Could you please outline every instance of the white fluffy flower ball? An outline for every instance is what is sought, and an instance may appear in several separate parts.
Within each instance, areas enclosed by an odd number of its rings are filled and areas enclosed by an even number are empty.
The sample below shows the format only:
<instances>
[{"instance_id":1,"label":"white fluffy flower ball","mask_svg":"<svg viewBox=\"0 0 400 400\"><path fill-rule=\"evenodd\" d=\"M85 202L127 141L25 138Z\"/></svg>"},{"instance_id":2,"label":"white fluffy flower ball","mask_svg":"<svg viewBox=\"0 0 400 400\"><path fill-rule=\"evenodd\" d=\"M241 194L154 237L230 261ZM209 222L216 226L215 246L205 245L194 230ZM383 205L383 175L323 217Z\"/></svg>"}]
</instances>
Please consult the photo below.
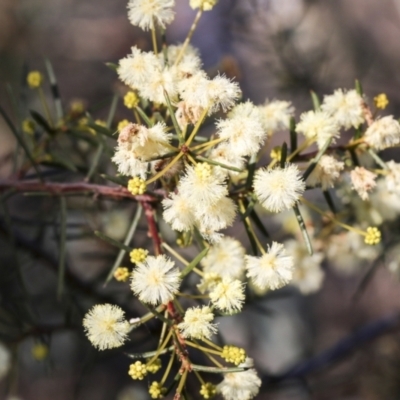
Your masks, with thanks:
<instances>
[{"instance_id":1,"label":"white fluffy flower ball","mask_svg":"<svg viewBox=\"0 0 400 400\"><path fill-rule=\"evenodd\" d=\"M148 256L144 262L137 264L137 268L132 272L131 288L141 301L154 305L164 304L173 299L174 295L178 292L181 279L180 276L180 272L175 266L174 262L169 259L164 255L160 255L156 257L152 256Z\"/></svg>"},{"instance_id":2,"label":"white fluffy flower ball","mask_svg":"<svg viewBox=\"0 0 400 400\"><path fill-rule=\"evenodd\" d=\"M305 183L301 176L297 166L293 164L289 164L285 168L267 169L260 169L255 174L253 185L254 185L254 190L262 206L272 212L280 212L293 207L305 190Z\"/></svg>"},{"instance_id":3,"label":"white fluffy flower ball","mask_svg":"<svg viewBox=\"0 0 400 400\"><path fill-rule=\"evenodd\" d=\"M110 349L122 346L126 340L130 329L130 324L124 319L124 311L119 307L115 305L105 304L100 305L96 305L84 316L83 324L87 336L91 343L100 350Z\"/></svg>"}]
</instances>

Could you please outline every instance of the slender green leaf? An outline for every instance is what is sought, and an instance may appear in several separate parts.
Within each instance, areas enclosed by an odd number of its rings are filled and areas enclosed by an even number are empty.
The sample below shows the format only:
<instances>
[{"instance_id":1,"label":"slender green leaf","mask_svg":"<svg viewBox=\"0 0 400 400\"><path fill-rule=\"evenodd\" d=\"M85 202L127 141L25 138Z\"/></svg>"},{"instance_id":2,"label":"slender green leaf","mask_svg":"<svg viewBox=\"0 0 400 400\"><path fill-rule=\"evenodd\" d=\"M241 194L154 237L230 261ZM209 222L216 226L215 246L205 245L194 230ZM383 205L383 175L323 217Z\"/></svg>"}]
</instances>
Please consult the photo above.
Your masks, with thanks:
<instances>
[{"instance_id":1,"label":"slender green leaf","mask_svg":"<svg viewBox=\"0 0 400 400\"><path fill-rule=\"evenodd\" d=\"M118 69L118 64L117 64L110 62L106 62L105 65L109 68L114 71L117 71Z\"/></svg>"},{"instance_id":2,"label":"slender green leaf","mask_svg":"<svg viewBox=\"0 0 400 400\"><path fill-rule=\"evenodd\" d=\"M285 166L286 161L287 157L287 146L286 142L283 142L281 149L280 167L283 169Z\"/></svg>"},{"instance_id":3,"label":"slender green leaf","mask_svg":"<svg viewBox=\"0 0 400 400\"><path fill-rule=\"evenodd\" d=\"M49 59L45 58L45 63L46 69L48 74L51 87L51 91L54 101L57 119L61 121L64 115L61 99L59 92L59 89L55 73L54 72L53 67Z\"/></svg>"},{"instance_id":4,"label":"slender green leaf","mask_svg":"<svg viewBox=\"0 0 400 400\"><path fill-rule=\"evenodd\" d=\"M199 263L209 251L209 247L205 247L190 263L189 265L188 265L182 270L181 275L182 278L189 274Z\"/></svg>"},{"instance_id":5,"label":"slender green leaf","mask_svg":"<svg viewBox=\"0 0 400 400\"><path fill-rule=\"evenodd\" d=\"M141 353L123 353L130 358L135 359L144 359L153 357L154 355L158 353L158 350L154 350L156 351L152 351ZM165 354L172 351L174 348L174 346L170 346L170 347L165 348L160 352L159 353L160 355Z\"/></svg>"},{"instance_id":6,"label":"slender green leaf","mask_svg":"<svg viewBox=\"0 0 400 400\"><path fill-rule=\"evenodd\" d=\"M38 125L42 127L45 131L51 135L53 135L55 134L55 130L51 127L45 118L39 113L34 110L29 110L30 113L32 117Z\"/></svg>"},{"instance_id":7,"label":"slender green leaf","mask_svg":"<svg viewBox=\"0 0 400 400\"><path fill-rule=\"evenodd\" d=\"M348 150L354 167L355 166L360 166L360 161L359 163L358 157L354 148L349 148Z\"/></svg>"},{"instance_id":8,"label":"slender green leaf","mask_svg":"<svg viewBox=\"0 0 400 400\"><path fill-rule=\"evenodd\" d=\"M258 215L254 209L252 209L249 216L255 224L256 226L266 238L269 238L270 236L264 225Z\"/></svg>"},{"instance_id":9,"label":"slender green leaf","mask_svg":"<svg viewBox=\"0 0 400 400\"><path fill-rule=\"evenodd\" d=\"M308 251L311 256L313 253L313 251L310 239L305 225L304 220L300 212L300 210L298 205L297 202L293 208L293 209L298 223L303 237Z\"/></svg>"},{"instance_id":10,"label":"slender green leaf","mask_svg":"<svg viewBox=\"0 0 400 400\"><path fill-rule=\"evenodd\" d=\"M357 92L360 96L363 96L363 89L361 83L357 78L355 81L355 88Z\"/></svg>"},{"instance_id":11,"label":"slender green leaf","mask_svg":"<svg viewBox=\"0 0 400 400\"><path fill-rule=\"evenodd\" d=\"M200 156L196 156L195 159L212 165L219 166L222 168L233 171L238 172L243 172L243 170L236 167L225 164Z\"/></svg>"},{"instance_id":12,"label":"slender green leaf","mask_svg":"<svg viewBox=\"0 0 400 400\"><path fill-rule=\"evenodd\" d=\"M88 121L87 126L91 128L102 135L107 136L105 137L113 138L115 141L116 139L116 138L113 134L113 133L109 128L99 125L92 121Z\"/></svg>"},{"instance_id":13,"label":"slender green leaf","mask_svg":"<svg viewBox=\"0 0 400 400\"><path fill-rule=\"evenodd\" d=\"M135 108L148 127L152 127L154 125L153 123L148 117L142 109L142 108L138 106Z\"/></svg>"},{"instance_id":14,"label":"slender green leaf","mask_svg":"<svg viewBox=\"0 0 400 400\"><path fill-rule=\"evenodd\" d=\"M89 181L95 172L100 162L100 160L103 154L104 148L104 143L102 142L100 143L99 143L94 156L92 163L91 163L89 171L85 179L87 181Z\"/></svg>"},{"instance_id":15,"label":"slender green leaf","mask_svg":"<svg viewBox=\"0 0 400 400\"><path fill-rule=\"evenodd\" d=\"M117 241L105 235L99 231L94 231L94 233L96 236L112 245L121 249L123 249L128 252L130 252L132 249L128 246L124 245L124 244Z\"/></svg>"},{"instance_id":16,"label":"slender green leaf","mask_svg":"<svg viewBox=\"0 0 400 400\"><path fill-rule=\"evenodd\" d=\"M388 170L389 168L387 164L383 161L373 149L369 148L368 151L368 152L374 160L379 166L385 170Z\"/></svg>"},{"instance_id":17,"label":"slender green leaf","mask_svg":"<svg viewBox=\"0 0 400 400\"><path fill-rule=\"evenodd\" d=\"M250 202L245 201L244 203L246 208L246 211L242 214L242 218L244 219L248 217L252 212L256 204L255 200L253 199L252 198Z\"/></svg>"},{"instance_id":18,"label":"slender green leaf","mask_svg":"<svg viewBox=\"0 0 400 400\"><path fill-rule=\"evenodd\" d=\"M164 96L166 100L168 109L176 132L179 139L180 143L183 143L184 142L184 138L182 136L182 132L177 121L174 110L173 110L171 102L168 94L167 91L164 90Z\"/></svg>"},{"instance_id":19,"label":"slender green leaf","mask_svg":"<svg viewBox=\"0 0 400 400\"><path fill-rule=\"evenodd\" d=\"M124 241L124 246L128 246L131 241L139 223L142 214L143 208L140 203L138 204L136 212L129 229L126 237ZM105 284L107 284L112 278L116 269L120 266L121 262L125 255L127 251L124 249L120 249L120 250L116 259L106 279Z\"/></svg>"},{"instance_id":20,"label":"slender green leaf","mask_svg":"<svg viewBox=\"0 0 400 400\"><path fill-rule=\"evenodd\" d=\"M247 235L249 239L253 254L256 256L257 256L258 252L258 248L255 240L253 236L248 222L246 218L242 218L244 217L241 215L244 225Z\"/></svg>"},{"instance_id":21,"label":"slender green leaf","mask_svg":"<svg viewBox=\"0 0 400 400\"><path fill-rule=\"evenodd\" d=\"M247 170L248 170L248 174L246 180L246 184L245 186L248 190L251 186L252 188L254 174L255 172L257 162L257 158L256 154L253 154L250 158Z\"/></svg>"},{"instance_id":22,"label":"slender green leaf","mask_svg":"<svg viewBox=\"0 0 400 400\"><path fill-rule=\"evenodd\" d=\"M139 299L139 302L149 311L160 320L165 323L169 326L171 326L173 325L173 321L168 319L164 317L164 315L159 312L158 311L158 310L143 302Z\"/></svg>"},{"instance_id":23,"label":"slender green leaf","mask_svg":"<svg viewBox=\"0 0 400 400\"><path fill-rule=\"evenodd\" d=\"M325 199L327 203L329 208L333 214L336 214L337 212L336 208L334 204L334 202L329 191L330 190L324 190L323 193Z\"/></svg>"},{"instance_id":24,"label":"slender green leaf","mask_svg":"<svg viewBox=\"0 0 400 400\"><path fill-rule=\"evenodd\" d=\"M296 123L294 117L290 117L290 153L293 153L297 148L297 140Z\"/></svg>"},{"instance_id":25,"label":"slender green leaf","mask_svg":"<svg viewBox=\"0 0 400 400\"><path fill-rule=\"evenodd\" d=\"M197 371L201 371L209 373L215 373L220 374L237 372L241 372L246 370L249 368L240 367L222 368L206 366L191 364L192 369Z\"/></svg>"},{"instance_id":26,"label":"slender green leaf","mask_svg":"<svg viewBox=\"0 0 400 400\"><path fill-rule=\"evenodd\" d=\"M309 176L317 165L321 158L329 147L332 141L332 138L329 138L324 145L318 153L311 161L309 165L303 175L303 180L306 181Z\"/></svg>"},{"instance_id":27,"label":"slender green leaf","mask_svg":"<svg viewBox=\"0 0 400 400\"><path fill-rule=\"evenodd\" d=\"M115 115L118 103L119 97L117 94L113 97L112 101L108 115L106 123L107 124L107 128L110 129Z\"/></svg>"},{"instance_id":28,"label":"slender green leaf","mask_svg":"<svg viewBox=\"0 0 400 400\"><path fill-rule=\"evenodd\" d=\"M318 96L314 91L310 91L312 101L314 110L317 111L321 110L320 109L320 101Z\"/></svg>"}]
</instances>

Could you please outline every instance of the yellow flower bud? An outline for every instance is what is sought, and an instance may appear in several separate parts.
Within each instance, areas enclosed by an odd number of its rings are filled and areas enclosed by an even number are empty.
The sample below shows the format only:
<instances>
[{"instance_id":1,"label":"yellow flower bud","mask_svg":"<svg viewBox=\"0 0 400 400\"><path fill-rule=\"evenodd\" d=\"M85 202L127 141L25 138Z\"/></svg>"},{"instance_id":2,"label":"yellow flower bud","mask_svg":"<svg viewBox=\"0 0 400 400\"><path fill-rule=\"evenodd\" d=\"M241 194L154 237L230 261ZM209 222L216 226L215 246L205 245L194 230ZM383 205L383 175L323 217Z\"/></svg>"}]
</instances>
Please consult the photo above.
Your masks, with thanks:
<instances>
[{"instance_id":1,"label":"yellow flower bud","mask_svg":"<svg viewBox=\"0 0 400 400\"><path fill-rule=\"evenodd\" d=\"M127 186L128 191L134 195L140 195L144 193L146 189L146 184L144 180L138 177L133 177L135 178L130 179L128 183L128 188Z\"/></svg>"},{"instance_id":2,"label":"yellow flower bud","mask_svg":"<svg viewBox=\"0 0 400 400\"><path fill-rule=\"evenodd\" d=\"M129 278L130 274L129 269L125 267L118 267L114 273L114 278L118 281L122 282L126 282Z\"/></svg>"},{"instance_id":3,"label":"yellow flower bud","mask_svg":"<svg viewBox=\"0 0 400 400\"><path fill-rule=\"evenodd\" d=\"M139 102L139 99L135 92L129 91L124 97L124 104L127 108L132 109L138 106Z\"/></svg>"},{"instance_id":4,"label":"yellow flower bud","mask_svg":"<svg viewBox=\"0 0 400 400\"><path fill-rule=\"evenodd\" d=\"M374 97L374 101L376 108L381 109L385 109L389 103L389 101L386 94L384 93L382 93Z\"/></svg>"},{"instance_id":5,"label":"yellow flower bud","mask_svg":"<svg viewBox=\"0 0 400 400\"><path fill-rule=\"evenodd\" d=\"M130 258L131 262L135 264L145 261L146 258L148 254L148 251L142 248L136 248L138 249L133 249L130 253Z\"/></svg>"},{"instance_id":6,"label":"yellow flower bud","mask_svg":"<svg viewBox=\"0 0 400 400\"><path fill-rule=\"evenodd\" d=\"M43 79L43 78L42 74L38 71L32 71L28 74L27 79L28 86L32 89L37 88L41 86Z\"/></svg>"}]
</instances>

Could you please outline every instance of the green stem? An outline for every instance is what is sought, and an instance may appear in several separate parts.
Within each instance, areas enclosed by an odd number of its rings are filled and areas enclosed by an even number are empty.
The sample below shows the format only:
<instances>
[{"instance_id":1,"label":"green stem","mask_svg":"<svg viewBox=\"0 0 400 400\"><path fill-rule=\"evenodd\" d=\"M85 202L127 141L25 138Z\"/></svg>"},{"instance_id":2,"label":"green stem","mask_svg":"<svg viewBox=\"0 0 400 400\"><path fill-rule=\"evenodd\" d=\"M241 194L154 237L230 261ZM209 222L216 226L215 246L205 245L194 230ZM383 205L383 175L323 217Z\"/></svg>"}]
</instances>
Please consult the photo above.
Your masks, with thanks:
<instances>
[{"instance_id":1,"label":"green stem","mask_svg":"<svg viewBox=\"0 0 400 400\"><path fill-rule=\"evenodd\" d=\"M39 96L48 122L51 128L52 127L54 126L53 123L48 106L47 102L45 98L43 90L41 86L39 86L38 89Z\"/></svg>"},{"instance_id":2,"label":"green stem","mask_svg":"<svg viewBox=\"0 0 400 400\"><path fill-rule=\"evenodd\" d=\"M191 39L199 21L203 12L202 6L201 8L200 6L199 10L196 15L191 27L185 40L177 57L174 63L175 67L180 62L189 43Z\"/></svg>"}]
</instances>

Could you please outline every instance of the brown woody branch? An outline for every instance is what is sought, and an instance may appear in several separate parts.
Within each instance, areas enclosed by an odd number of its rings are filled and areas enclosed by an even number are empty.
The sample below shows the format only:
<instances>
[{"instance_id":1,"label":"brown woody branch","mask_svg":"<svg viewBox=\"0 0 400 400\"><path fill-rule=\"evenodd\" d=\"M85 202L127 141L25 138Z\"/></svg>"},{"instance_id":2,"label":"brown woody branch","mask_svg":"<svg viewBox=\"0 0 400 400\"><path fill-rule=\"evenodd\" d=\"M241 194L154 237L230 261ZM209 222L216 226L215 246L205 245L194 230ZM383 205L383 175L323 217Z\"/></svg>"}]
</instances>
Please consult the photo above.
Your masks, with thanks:
<instances>
[{"instance_id":1,"label":"brown woody branch","mask_svg":"<svg viewBox=\"0 0 400 400\"><path fill-rule=\"evenodd\" d=\"M77 182L79 183L65 183L51 182L7 180L0 180L0 192L9 189L13 189L14 191L26 193L39 192L48 193L52 195L59 196L71 194L91 193L97 196L101 196L116 199L122 199L126 198L142 202L156 202L161 200L152 194L132 195L125 187L119 186L109 186Z\"/></svg>"}]
</instances>

